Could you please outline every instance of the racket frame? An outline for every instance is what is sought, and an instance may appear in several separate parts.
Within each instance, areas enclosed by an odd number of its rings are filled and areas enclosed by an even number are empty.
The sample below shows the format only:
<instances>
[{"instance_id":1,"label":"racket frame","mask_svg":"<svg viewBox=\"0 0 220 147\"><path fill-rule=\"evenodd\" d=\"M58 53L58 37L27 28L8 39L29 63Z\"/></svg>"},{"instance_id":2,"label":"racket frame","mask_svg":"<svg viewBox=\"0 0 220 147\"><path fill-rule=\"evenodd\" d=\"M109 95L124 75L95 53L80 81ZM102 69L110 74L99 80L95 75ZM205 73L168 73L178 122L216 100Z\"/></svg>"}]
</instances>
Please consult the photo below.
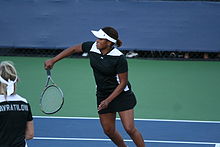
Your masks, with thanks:
<instances>
[{"instance_id":1,"label":"racket frame","mask_svg":"<svg viewBox=\"0 0 220 147\"><path fill-rule=\"evenodd\" d=\"M54 114L59 111L62 107L64 103L64 95L62 91L54 82L51 76L51 74L50 70L47 70L47 79L44 90L43 91L41 94L40 103L40 107L42 112L46 114ZM43 96L47 89L51 87L54 87L58 89L61 94L62 100L62 102L60 106L56 111L50 112L45 112L42 108L42 104ZM50 80L52 84L48 84L50 83Z\"/></svg>"}]
</instances>

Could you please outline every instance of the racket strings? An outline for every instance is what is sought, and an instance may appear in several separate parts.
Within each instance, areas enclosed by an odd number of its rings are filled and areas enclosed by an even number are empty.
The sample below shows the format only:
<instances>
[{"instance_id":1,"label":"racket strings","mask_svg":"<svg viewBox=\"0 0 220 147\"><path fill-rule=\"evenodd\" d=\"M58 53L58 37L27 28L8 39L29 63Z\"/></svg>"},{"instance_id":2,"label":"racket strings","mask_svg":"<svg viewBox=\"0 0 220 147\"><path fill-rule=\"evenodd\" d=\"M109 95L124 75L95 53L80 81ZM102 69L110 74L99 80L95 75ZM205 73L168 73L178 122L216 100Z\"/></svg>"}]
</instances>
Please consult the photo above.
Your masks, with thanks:
<instances>
[{"instance_id":1,"label":"racket strings","mask_svg":"<svg viewBox=\"0 0 220 147\"><path fill-rule=\"evenodd\" d=\"M63 102L63 94L61 90L57 87L53 85L54 86L50 86L46 88L42 95L41 104L41 109L44 111L42 112L49 113L54 113L59 110L62 106Z\"/></svg>"}]
</instances>

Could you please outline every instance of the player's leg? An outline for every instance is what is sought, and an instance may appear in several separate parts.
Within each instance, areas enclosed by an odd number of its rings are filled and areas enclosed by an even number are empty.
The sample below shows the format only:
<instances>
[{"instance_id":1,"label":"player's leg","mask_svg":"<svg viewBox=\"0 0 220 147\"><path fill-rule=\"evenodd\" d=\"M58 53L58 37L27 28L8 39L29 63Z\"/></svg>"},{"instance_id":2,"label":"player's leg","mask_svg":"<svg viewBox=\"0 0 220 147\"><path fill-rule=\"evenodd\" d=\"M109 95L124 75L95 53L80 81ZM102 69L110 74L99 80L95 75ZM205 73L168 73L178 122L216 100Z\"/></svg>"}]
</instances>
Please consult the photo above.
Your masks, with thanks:
<instances>
[{"instance_id":1,"label":"player's leg","mask_svg":"<svg viewBox=\"0 0 220 147\"><path fill-rule=\"evenodd\" d=\"M116 129L115 125L116 113L108 113L104 114L99 114L100 122L102 126L104 133L119 147L126 147L126 145L118 131Z\"/></svg>"},{"instance_id":2,"label":"player's leg","mask_svg":"<svg viewBox=\"0 0 220 147\"><path fill-rule=\"evenodd\" d=\"M134 119L134 111L135 110L132 109L128 110L120 112L119 113L121 119L122 125L123 123L124 128L129 135L132 139L136 145L138 147L145 147L144 141L142 136L139 131L135 128Z\"/></svg>"}]
</instances>

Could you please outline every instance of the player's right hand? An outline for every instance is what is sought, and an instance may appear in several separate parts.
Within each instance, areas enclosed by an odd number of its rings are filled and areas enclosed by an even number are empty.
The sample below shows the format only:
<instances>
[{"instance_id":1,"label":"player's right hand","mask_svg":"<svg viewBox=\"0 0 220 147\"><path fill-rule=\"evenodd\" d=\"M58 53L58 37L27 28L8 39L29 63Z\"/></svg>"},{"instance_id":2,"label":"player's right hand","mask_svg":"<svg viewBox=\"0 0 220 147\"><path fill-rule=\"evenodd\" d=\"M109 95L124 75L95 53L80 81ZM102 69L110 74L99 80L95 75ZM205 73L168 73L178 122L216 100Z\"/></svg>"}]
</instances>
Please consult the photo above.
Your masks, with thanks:
<instances>
[{"instance_id":1,"label":"player's right hand","mask_svg":"<svg viewBox=\"0 0 220 147\"><path fill-rule=\"evenodd\" d=\"M47 71L47 69L52 69L54 64L53 60L51 59L47 60L44 62L44 67Z\"/></svg>"}]
</instances>

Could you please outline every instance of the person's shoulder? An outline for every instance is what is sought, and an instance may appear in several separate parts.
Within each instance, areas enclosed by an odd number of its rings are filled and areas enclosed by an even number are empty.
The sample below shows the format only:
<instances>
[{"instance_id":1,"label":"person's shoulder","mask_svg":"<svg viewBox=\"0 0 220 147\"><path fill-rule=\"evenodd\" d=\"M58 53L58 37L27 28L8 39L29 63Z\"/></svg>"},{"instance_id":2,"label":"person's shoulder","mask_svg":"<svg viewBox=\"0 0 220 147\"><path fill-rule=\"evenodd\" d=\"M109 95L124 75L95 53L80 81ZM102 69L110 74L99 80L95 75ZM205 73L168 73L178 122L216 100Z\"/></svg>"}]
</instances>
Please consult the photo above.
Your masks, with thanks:
<instances>
[{"instance_id":1,"label":"person's shoulder","mask_svg":"<svg viewBox=\"0 0 220 147\"><path fill-rule=\"evenodd\" d=\"M124 55L119 49L115 48L113 49L111 49L113 50L106 55L113 56L118 56L123 57Z\"/></svg>"},{"instance_id":2,"label":"person's shoulder","mask_svg":"<svg viewBox=\"0 0 220 147\"><path fill-rule=\"evenodd\" d=\"M88 47L90 46L91 48L92 46L95 42L96 41L85 41L87 42L83 42L82 45Z\"/></svg>"},{"instance_id":3,"label":"person's shoulder","mask_svg":"<svg viewBox=\"0 0 220 147\"><path fill-rule=\"evenodd\" d=\"M21 101L25 103L28 103L28 101L26 100L27 99L17 94L13 95L11 95L8 99L8 101Z\"/></svg>"},{"instance_id":4,"label":"person's shoulder","mask_svg":"<svg viewBox=\"0 0 220 147\"><path fill-rule=\"evenodd\" d=\"M89 52L89 51L95 43L94 41L87 41L82 43L82 48L84 52Z\"/></svg>"}]
</instances>

